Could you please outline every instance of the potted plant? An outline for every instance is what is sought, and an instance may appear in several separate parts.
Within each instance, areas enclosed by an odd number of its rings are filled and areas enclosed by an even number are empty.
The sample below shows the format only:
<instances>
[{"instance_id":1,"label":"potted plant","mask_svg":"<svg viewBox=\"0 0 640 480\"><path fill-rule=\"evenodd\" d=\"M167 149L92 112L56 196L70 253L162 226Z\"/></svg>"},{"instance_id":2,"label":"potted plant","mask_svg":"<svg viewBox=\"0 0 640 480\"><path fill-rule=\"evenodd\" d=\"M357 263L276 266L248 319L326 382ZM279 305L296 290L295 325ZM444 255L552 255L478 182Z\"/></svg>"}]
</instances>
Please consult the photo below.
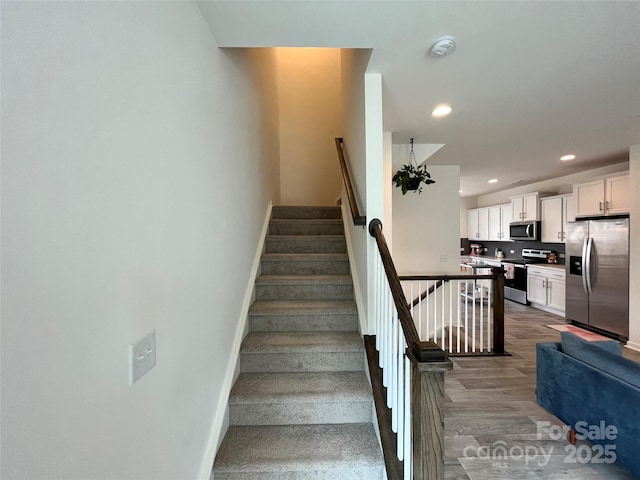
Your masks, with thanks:
<instances>
[{"instance_id":1,"label":"potted plant","mask_svg":"<svg viewBox=\"0 0 640 480\"><path fill-rule=\"evenodd\" d=\"M400 187L402 191L403 196L409 191L417 191L419 195L422 190L421 184L423 183L427 185L435 183L428 171L426 165L417 165L413 148L414 139L410 138L410 145L411 147L409 157L409 163L402 166L404 167L396 172L392 179L396 187Z\"/></svg>"}]
</instances>

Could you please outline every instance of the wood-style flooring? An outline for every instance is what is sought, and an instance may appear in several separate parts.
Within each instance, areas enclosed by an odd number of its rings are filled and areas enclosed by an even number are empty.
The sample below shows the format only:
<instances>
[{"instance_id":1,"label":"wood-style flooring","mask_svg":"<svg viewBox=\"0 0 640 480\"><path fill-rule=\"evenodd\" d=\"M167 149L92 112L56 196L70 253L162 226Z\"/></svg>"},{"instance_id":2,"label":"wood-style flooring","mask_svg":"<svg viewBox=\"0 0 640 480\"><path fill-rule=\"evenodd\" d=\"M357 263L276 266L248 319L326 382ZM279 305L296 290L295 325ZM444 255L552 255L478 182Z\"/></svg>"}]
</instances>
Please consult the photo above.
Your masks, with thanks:
<instances>
[{"instance_id":1,"label":"wood-style flooring","mask_svg":"<svg viewBox=\"0 0 640 480\"><path fill-rule=\"evenodd\" d=\"M629 480L636 478L617 464L570 462L574 458L566 438L549 435L549 429L564 424L537 404L535 400L535 343L540 342L559 341L561 334L545 325L564 323L564 318L506 300L505 305L505 348L512 356L498 357L453 357L454 369L445 375L445 416L446 458L445 474L447 480L507 480L524 479ZM624 355L640 362L640 353L624 348ZM506 456L500 454L506 451Z\"/></svg>"}]
</instances>

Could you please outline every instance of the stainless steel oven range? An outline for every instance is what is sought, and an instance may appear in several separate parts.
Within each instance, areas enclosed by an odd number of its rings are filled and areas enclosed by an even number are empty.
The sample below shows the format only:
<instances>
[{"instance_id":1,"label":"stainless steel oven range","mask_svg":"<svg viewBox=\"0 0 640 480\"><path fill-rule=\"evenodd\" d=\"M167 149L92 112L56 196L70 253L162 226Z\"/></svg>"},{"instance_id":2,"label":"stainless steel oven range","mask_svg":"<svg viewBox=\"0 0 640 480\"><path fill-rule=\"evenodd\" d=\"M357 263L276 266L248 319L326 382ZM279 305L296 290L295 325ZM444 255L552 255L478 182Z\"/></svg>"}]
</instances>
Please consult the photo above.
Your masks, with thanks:
<instances>
[{"instance_id":1,"label":"stainless steel oven range","mask_svg":"<svg viewBox=\"0 0 640 480\"><path fill-rule=\"evenodd\" d=\"M506 260L502 260L502 265L505 271L505 279L504 298L526 305L530 304L527 300L527 264L546 263L548 255L552 252L549 250L523 249L521 253L522 259Z\"/></svg>"}]
</instances>

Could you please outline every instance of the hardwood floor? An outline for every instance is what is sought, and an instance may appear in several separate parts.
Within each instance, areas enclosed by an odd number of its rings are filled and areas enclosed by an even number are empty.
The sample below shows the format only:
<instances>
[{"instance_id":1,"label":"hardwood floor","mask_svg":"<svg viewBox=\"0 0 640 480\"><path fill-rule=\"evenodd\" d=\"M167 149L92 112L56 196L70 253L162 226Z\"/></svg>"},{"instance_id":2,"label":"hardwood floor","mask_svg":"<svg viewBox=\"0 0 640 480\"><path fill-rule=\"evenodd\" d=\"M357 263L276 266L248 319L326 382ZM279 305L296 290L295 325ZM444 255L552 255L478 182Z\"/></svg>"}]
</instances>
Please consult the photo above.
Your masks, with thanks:
<instances>
[{"instance_id":1,"label":"hardwood floor","mask_svg":"<svg viewBox=\"0 0 640 480\"><path fill-rule=\"evenodd\" d=\"M505 301L505 348L512 356L498 357L453 357L454 370L445 375L445 390L446 480L505 480L524 479L629 480L636 478L617 464L570 463L570 447L565 437L554 440L548 429L564 424L535 402L535 343L560 340L560 333L545 325L565 323L563 318L509 301ZM640 353L624 348L624 355L640 362Z\"/></svg>"}]
</instances>

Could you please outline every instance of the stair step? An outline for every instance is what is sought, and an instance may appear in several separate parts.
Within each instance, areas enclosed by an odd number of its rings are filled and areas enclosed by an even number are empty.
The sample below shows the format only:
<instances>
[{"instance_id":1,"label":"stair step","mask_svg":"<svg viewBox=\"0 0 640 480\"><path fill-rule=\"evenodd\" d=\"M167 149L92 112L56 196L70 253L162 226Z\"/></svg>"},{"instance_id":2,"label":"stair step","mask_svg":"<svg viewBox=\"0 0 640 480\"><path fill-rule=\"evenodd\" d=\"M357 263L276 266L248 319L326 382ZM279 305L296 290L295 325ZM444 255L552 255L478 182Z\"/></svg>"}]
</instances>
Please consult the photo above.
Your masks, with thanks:
<instances>
[{"instance_id":1,"label":"stair step","mask_svg":"<svg viewBox=\"0 0 640 480\"><path fill-rule=\"evenodd\" d=\"M293 219L289 218L279 219L275 218L270 221L269 230L269 235L344 235L344 227L341 219Z\"/></svg>"},{"instance_id":2,"label":"stair step","mask_svg":"<svg viewBox=\"0 0 640 480\"><path fill-rule=\"evenodd\" d=\"M300 275L324 275L328 274L337 275L348 275L350 272L348 258L347 254L343 253L268 253L263 255L261 262L261 274L268 275L297 274Z\"/></svg>"},{"instance_id":3,"label":"stair step","mask_svg":"<svg viewBox=\"0 0 640 480\"><path fill-rule=\"evenodd\" d=\"M341 208L337 206L283 206L274 206L272 210L272 218L275 219L341 219Z\"/></svg>"},{"instance_id":4,"label":"stair step","mask_svg":"<svg viewBox=\"0 0 640 480\"><path fill-rule=\"evenodd\" d=\"M301 235L267 235L265 245L266 253L346 253L346 243L344 235L323 235L319 236Z\"/></svg>"},{"instance_id":5,"label":"stair step","mask_svg":"<svg viewBox=\"0 0 640 480\"><path fill-rule=\"evenodd\" d=\"M229 403L230 425L274 425L307 424L364 423L372 420L372 402L371 389L363 371L355 372L274 373L241 373L231 392Z\"/></svg>"},{"instance_id":6,"label":"stair step","mask_svg":"<svg viewBox=\"0 0 640 480\"><path fill-rule=\"evenodd\" d=\"M364 349L362 340L357 332L257 332L248 334L241 347L240 358L241 372L309 372L332 371L359 371L364 369Z\"/></svg>"},{"instance_id":7,"label":"stair step","mask_svg":"<svg viewBox=\"0 0 640 480\"><path fill-rule=\"evenodd\" d=\"M342 300L354 299L352 278L348 275L262 275L256 279L255 286L256 300L327 300L331 299Z\"/></svg>"},{"instance_id":8,"label":"stair step","mask_svg":"<svg viewBox=\"0 0 640 480\"><path fill-rule=\"evenodd\" d=\"M251 332L277 332L306 331L355 331L358 327L358 321L357 306L353 300L308 301L277 301L261 300L253 303L249 310L249 324Z\"/></svg>"},{"instance_id":9,"label":"stair step","mask_svg":"<svg viewBox=\"0 0 640 480\"><path fill-rule=\"evenodd\" d=\"M315 425L251 426L234 426L229 428L216 457L213 473L215 480L382 480L384 466L380 450L372 424Z\"/></svg>"}]
</instances>

